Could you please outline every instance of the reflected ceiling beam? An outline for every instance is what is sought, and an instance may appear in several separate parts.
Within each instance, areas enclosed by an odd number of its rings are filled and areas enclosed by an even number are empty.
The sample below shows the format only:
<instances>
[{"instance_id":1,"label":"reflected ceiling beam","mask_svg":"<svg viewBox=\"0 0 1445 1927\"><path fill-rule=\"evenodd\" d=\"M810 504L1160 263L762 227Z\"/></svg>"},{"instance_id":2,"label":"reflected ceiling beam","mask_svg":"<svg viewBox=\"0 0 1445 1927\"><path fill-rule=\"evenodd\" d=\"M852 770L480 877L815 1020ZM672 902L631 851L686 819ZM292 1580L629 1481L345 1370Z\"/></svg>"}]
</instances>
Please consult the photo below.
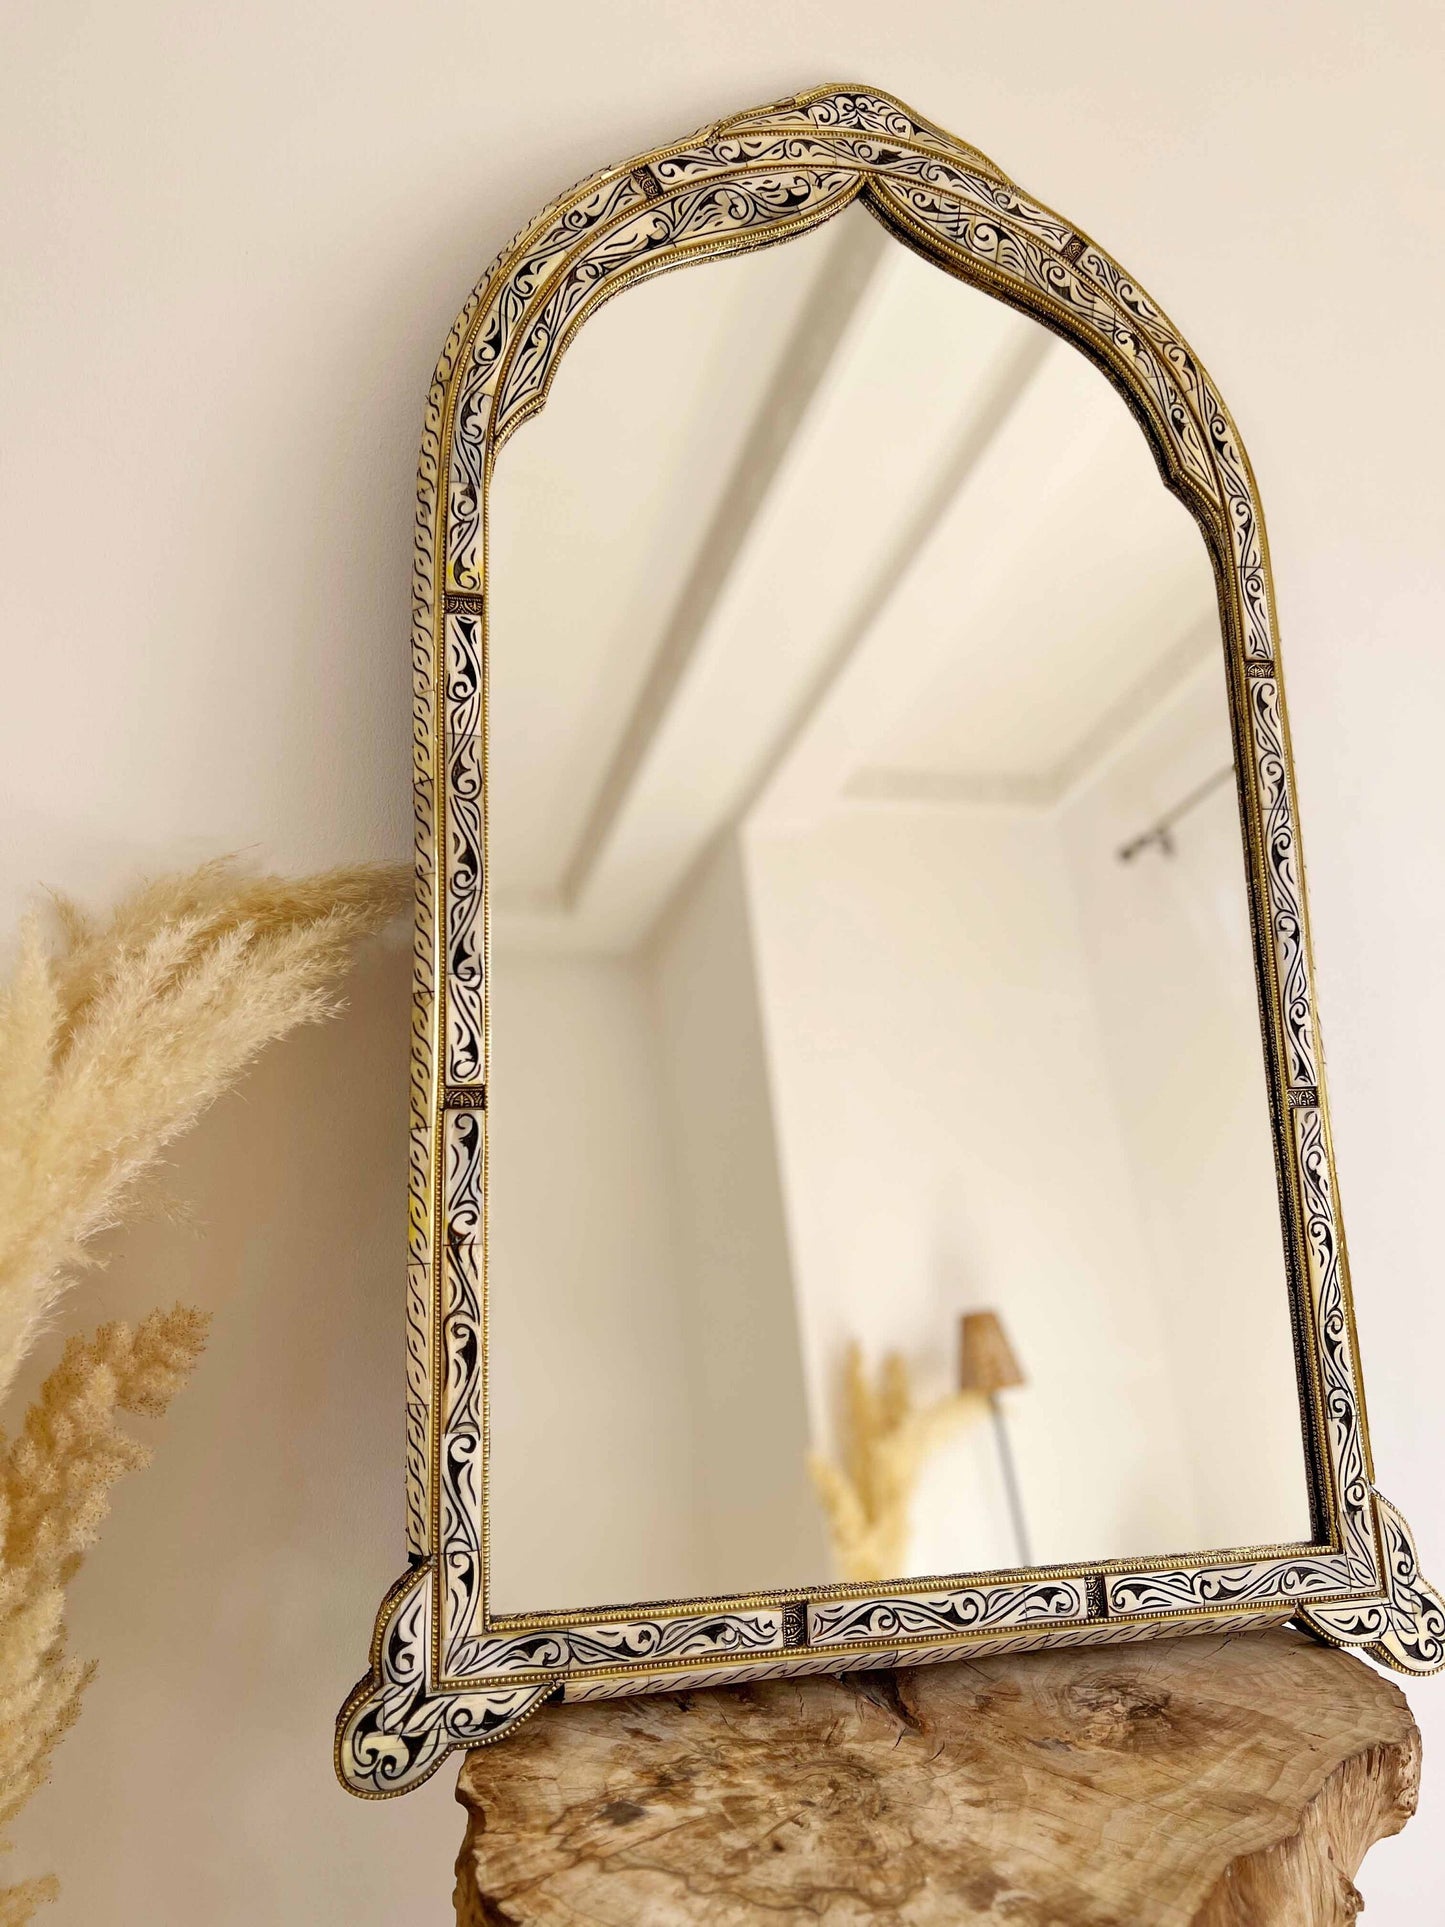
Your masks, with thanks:
<instances>
[{"instance_id":1,"label":"reflected ceiling beam","mask_svg":"<svg viewBox=\"0 0 1445 1927\"><path fill-rule=\"evenodd\" d=\"M1047 809L1057 796L1049 779L1010 773L978 773L943 770L879 767L860 768L846 783L841 794L850 803L888 806L958 808Z\"/></svg>"},{"instance_id":2,"label":"reflected ceiling beam","mask_svg":"<svg viewBox=\"0 0 1445 1927\"><path fill-rule=\"evenodd\" d=\"M883 255L895 244L877 221L848 219L839 222L836 239L805 302L726 485L666 629L655 660L591 808L563 880L560 908L569 912L579 904L603 848L614 829L652 743L708 627L709 620L801 425L825 380Z\"/></svg>"}]
</instances>

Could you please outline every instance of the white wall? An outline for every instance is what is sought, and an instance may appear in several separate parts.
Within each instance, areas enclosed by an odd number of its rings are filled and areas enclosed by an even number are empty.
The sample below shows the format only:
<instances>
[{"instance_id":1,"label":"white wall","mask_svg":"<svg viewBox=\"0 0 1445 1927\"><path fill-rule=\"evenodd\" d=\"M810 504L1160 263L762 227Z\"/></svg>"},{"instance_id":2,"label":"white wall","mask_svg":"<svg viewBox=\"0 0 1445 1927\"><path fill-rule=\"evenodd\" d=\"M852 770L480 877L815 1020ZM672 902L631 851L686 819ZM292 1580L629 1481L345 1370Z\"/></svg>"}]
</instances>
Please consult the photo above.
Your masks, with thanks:
<instances>
[{"instance_id":1,"label":"white wall","mask_svg":"<svg viewBox=\"0 0 1445 1927\"><path fill-rule=\"evenodd\" d=\"M618 958L536 956L499 949L493 956L493 1038L489 1098L488 1268L490 1603L506 1612L693 1594L705 1588L693 1445L693 1350L679 1293L680 1248L662 1073L648 987L632 962Z\"/></svg>"},{"instance_id":2,"label":"white wall","mask_svg":"<svg viewBox=\"0 0 1445 1927\"><path fill-rule=\"evenodd\" d=\"M651 943L647 966L668 1095L668 1123L674 1158L681 1261L677 1281L687 1318L704 1579L701 1591L723 1592L815 1582L830 1570L820 1516L804 1466L810 1439L794 1275L781 1183L751 911L739 843L729 835L712 848L671 905Z\"/></svg>"},{"instance_id":3,"label":"white wall","mask_svg":"<svg viewBox=\"0 0 1445 1927\"><path fill-rule=\"evenodd\" d=\"M1337 1138L1380 1478L1445 1571L1444 1312L1433 1204L1445 1155L1445 1109L1430 1100L1445 1018L1429 990L1445 976L1445 813L1440 810L1445 388L1432 374L1445 276L1438 90L1445 16L1426 0L1160 8L1123 0L1095 4L739 0L683 11L660 0L546 1L512 12L439 0L396 6L267 0L235 10L140 0L110 10L28 4L8 12L0 132L7 296L0 324L1 573L6 664L0 877L8 916L36 879L108 890L124 868L242 843L288 864L405 850L405 636L414 442L433 356L479 269L547 197L595 166L735 108L835 74L874 77L976 143L1100 237L1184 325L1242 424L1264 492L1280 596ZM103 1659L96 1697L26 1824L16 1868L63 1863L69 1884L55 1921L403 1923L443 1918L457 1824L445 1779L395 1807L348 1805L328 1776L329 1711L359 1670L373 1602L399 1565L400 1187L389 1229L382 1174L402 1150L378 1144L372 1189L348 1204L364 1114L393 1072L358 1072L394 1017L359 1003L354 1020L291 1047L177 1159L176 1186L207 1200L208 1244L132 1238L123 1269L81 1288L67 1317L204 1290L226 1308L196 1393L167 1426L159 1462L126 1496L85 1581L78 1645ZM1373 1927L1411 1920L1445 1881L1433 1747L1445 1741L1445 1691L1428 1681L1409 1690L1428 1737L1423 1813L1399 1841L1374 1850L1362 1880ZM274 1421L276 1358L292 1370L289 1431ZM267 1200L239 1187L222 1149L266 1174Z\"/></svg>"},{"instance_id":4,"label":"white wall","mask_svg":"<svg viewBox=\"0 0 1445 1927\"><path fill-rule=\"evenodd\" d=\"M545 955L499 946L492 959L493 1037L489 1100L490 1603L504 1611L704 1595L816 1581L828 1572L821 1525L804 1469L808 1435L793 1294L755 992L748 910L736 845L725 841L692 879L647 950L627 957Z\"/></svg>"},{"instance_id":5,"label":"white wall","mask_svg":"<svg viewBox=\"0 0 1445 1927\"><path fill-rule=\"evenodd\" d=\"M1082 924L1088 973L1117 1111L1135 1181L1136 1204L1195 1491L1200 1546L1246 1546L1308 1539L1310 1519L1236 798L1233 780L1209 794L1175 826L1173 855L1150 848L1123 864L1116 852L1233 761L1221 659L1217 649L1060 811L1060 827Z\"/></svg>"}]
</instances>

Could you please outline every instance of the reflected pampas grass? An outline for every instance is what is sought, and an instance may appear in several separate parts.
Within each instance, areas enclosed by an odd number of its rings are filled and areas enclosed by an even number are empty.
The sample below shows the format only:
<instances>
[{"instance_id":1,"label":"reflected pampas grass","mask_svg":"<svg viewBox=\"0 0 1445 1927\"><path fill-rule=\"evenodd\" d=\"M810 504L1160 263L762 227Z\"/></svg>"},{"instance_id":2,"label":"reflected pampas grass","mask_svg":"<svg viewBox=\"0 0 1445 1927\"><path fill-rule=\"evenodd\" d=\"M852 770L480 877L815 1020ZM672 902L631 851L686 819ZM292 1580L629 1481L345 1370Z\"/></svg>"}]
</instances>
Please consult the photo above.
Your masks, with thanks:
<instances>
[{"instance_id":1,"label":"reflected pampas grass","mask_svg":"<svg viewBox=\"0 0 1445 1927\"><path fill-rule=\"evenodd\" d=\"M888 1352L879 1365L876 1384L870 1375L859 1343L851 1341L845 1357L841 1466L817 1451L808 1454L808 1470L821 1505L839 1577L848 1582L896 1580L906 1572L914 1493L925 1465L936 1450L961 1427L976 1420L986 1407L974 1392L955 1392L923 1406L916 1405L906 1362L897 1352Z\"/></svg>"},{"instance_id":2,"label":"reflected pampas grass","mask_svg":"<svg viewBox=\"0 0 1445 1927\"><path fill-rule=\"evenodd\" d=\"M268 1043L340 1009L338 986L357 940L385 924L410 899L409 875L400 869L361 865L301 879L251 875L221 860L142 887L101 920L58 898L51 919L27 918L12 979L0 994L0 1400L4 1399L66 1288L95 1261L89 1241L123 1221L165 1146L186 1131ZM113 1322L69 1343L13 1437L0 1440L0 1831L42 1782L55 1747L76 1718L91 1668L65 1652L64 1591L98 1532L115 1481L146 1462L150 1451L121 1424L122 1415L161 1416L205 1343L205 1318L179 1305L130 1325ZM58 1889L50 1878L0 1889L0 1927L21 1927Z\"/></svg>"}]
</instances>

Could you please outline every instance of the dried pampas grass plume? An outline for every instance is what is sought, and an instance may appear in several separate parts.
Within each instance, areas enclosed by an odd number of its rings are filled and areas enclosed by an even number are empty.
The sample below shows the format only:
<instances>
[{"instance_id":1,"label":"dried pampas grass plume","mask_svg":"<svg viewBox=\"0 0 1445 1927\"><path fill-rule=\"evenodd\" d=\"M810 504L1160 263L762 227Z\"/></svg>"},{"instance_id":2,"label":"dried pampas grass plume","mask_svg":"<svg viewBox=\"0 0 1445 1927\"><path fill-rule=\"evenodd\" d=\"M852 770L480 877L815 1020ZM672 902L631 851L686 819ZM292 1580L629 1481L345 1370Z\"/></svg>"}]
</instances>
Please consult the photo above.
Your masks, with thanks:
<instances>
[{"instance_id":1,"label":"dried pampas grass plume","mask_svg":"<svg viewBox=\"0 0 1445 1927\"><path fill-rule=\"evenodd\" d=\"M97 1536L115 1480L147 1463L151 1452L117 1423L121 1413L161 1416L203 1347L207 1320L193 1308L180 1307L152 1314L134 1329L123 1323L104 1324L91 1338L72 1338L0 1462L0 1517L3 1521L3 1562L0 1566L0 1829L7 1825L43 1780L50 1755L79 1713L80 1696L94 1669L65 1657L64 1590ZM45 1896L29 1882L31 1906ZM18 1905L17 1889L4 1897Z\"/></svg>"},{"instance_id":2,"label":"dried pampas grass plume","mask_svg":"<svg viewBox=\"0 0 1445 1927\"><path fill-rule=\"evenodd\" d=\"M59 941L48 941L40 916L26 919L15 976L0 998L0 1400L71 1274L86 1263L85 1240L116 1223L139 1177L247 1067L264 1045L339 1008L336 988L356 939L386 922L410 895L407 876L393 868L349 868L303 879L247 876L226 860L147 885L97 921L66 898L55 899Z\"/></svg>"},{"instance_id":3,"label":"dried pampas grass plume","mask_svg":"<svg viewBox=\"0 0 1445 1927\"><path fill-rule=\"evenodd\" d=\"M37 914L22 929L18 964L0 996L0 1399L4 1398L67 1285L91 1260L86 1241L119 1223L160 1153L238 1078L265 1044L339 1009L338 987L356 940L386 924L410 898L409 874L395 867L357 866L302 879L249 875L230 859L145 885L101 920L57 898L50 932ZM0 1830L45 1778L48 1759L77 1714L90 1669L65 1654L64 1590L96 1535L116 1479L145 1463L149 1451L118 1423L121 1414L160 1416L205 1343L205 1319L180 1305L130 1326L114 1322L69 1343L13 1439L0 1439ZM0 1890L0 1927L21 1927L57 1889L50 1877Z\"/></svg>"}]
</instances>

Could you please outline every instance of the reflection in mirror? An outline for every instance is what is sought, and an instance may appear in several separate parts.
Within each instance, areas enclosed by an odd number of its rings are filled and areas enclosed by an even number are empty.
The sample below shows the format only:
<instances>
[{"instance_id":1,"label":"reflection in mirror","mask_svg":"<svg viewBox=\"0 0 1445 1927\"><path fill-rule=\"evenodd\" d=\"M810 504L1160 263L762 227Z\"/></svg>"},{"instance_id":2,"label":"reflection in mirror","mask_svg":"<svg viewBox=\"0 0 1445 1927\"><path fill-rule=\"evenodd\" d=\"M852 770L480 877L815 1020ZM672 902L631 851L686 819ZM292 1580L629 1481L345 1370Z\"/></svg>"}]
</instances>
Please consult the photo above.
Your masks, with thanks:
<instances>
[{"instance_id":1,"label":"reflection in mirror","mask_svg":"<svg viewBox=\"0 0 1445 1927\"><path fill-rule=\"evenodd\" d=\"M1214 581L1199 528L1167 489L1121 396L1067 343L898 246L857 207L800 241L658 278L601 309L567 353L546 408L499 455L490 518L489 1589L502 1613L1294 1542L1311 1530Z\"/></svg>"}]
</instances>

